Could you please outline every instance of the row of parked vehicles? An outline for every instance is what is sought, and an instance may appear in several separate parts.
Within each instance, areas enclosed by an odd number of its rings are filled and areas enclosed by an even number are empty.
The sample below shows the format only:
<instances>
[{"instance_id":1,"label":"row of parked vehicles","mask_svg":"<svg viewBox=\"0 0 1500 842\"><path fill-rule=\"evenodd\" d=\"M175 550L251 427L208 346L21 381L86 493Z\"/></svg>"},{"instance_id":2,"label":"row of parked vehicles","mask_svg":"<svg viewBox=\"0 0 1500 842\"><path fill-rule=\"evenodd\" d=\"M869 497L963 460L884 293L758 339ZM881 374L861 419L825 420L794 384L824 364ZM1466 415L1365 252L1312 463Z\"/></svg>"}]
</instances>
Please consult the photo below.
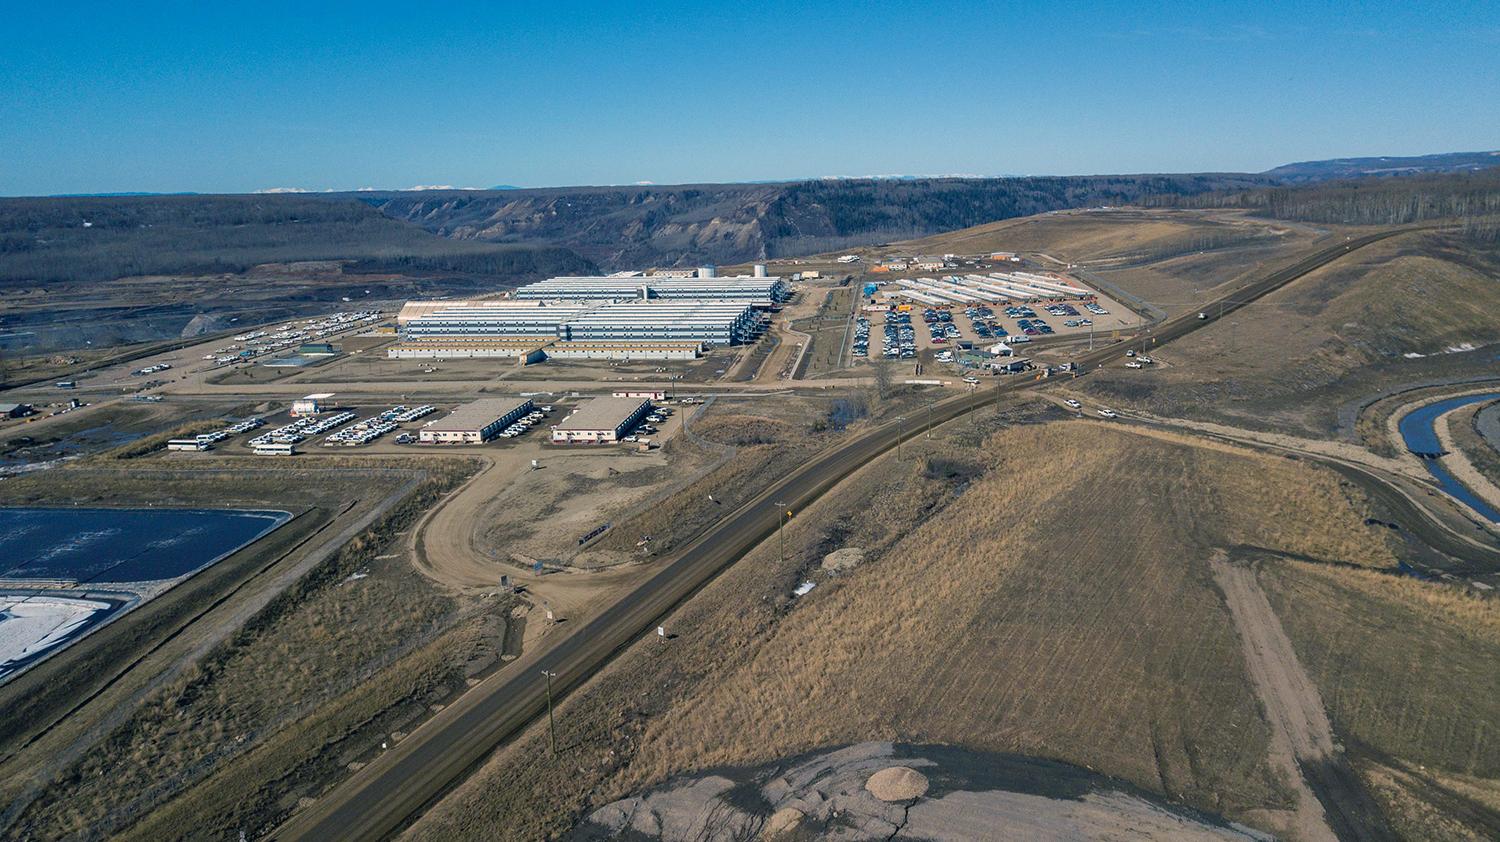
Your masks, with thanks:
<instances>
[{"instance_id":1,"label":"row of parked vehicles","mask_svg":"<svg viewBox=\"0 0 1500 842\"><path fill-rule=\"evenodd\" d=\"M1035 336L1050 335L1055 332L1053 328L1043 320L1039 318L1022 318L1017 321L1018 327L1024 335L1033 337Z\"/></svg>"},{"instance_id":2,"label":"row of parked vehicles","mask_svg":"<svg viewBox=\"0 0 1500 842\"><path fill-rule=\"evenodd\" d=\"M971 327L978 338L985 339L1006 338L1009 334L1008 330L996 320L994 311L988 305L977 305L966 308L964 312L971 322Z\"/></svg>"},{"instance_id":3,"label":"row of parked vehicles","mask_svg":"<svg viewBox=\"0 0 1500 842\"><path fill-rule=\"evenodd\" d=\"M353 420L357 417L354 412L345 410L323 417L305 417L297 419L288 424L257 436L247 441L246 446L255 447L270 444L296 444L314 436L327 432Z\"/></svg>"},{"instance_id":4,"label":"row of parked vehicles","mask_svg":"<svg viewBox=\"0 0 1500 842\"><path fill-rule=\"evenodd\" d=\"M264 425L264 420L258 417L252 417L225 428L196 436L196 440L199 444L208 445L216 443L232 436L252 430Z\"/></svg>"},{"instance_id":5,"label":"row of parked vehicles","mask_svg":"<svg viewBox=\"0 0 1500 842\"><path fill-rule=\"evenodd\" d=\"M868 318L862 316L856 319L852 352L854 356L863 357L868 357L868 346L871 323Z\"/></svg>"},{"instance_id":6,"label":"row of parked vehicles","mask_svg":"<svg viewBox=\"0 0 1500 842\"><path fill-rule=\"evenodd\" d=\"M523 435L532 427L543 421L552 410L552 406L548 405L534 410L511 424L499 434L499 438L515 438Z\"/></svg>"},{"instance_id":7,"label":"row of parked vehicles","mask_svg":"<svg viewBox=\"0 0 1500 842\"><path fill-rule=\"evenodd\" d=\"M883 355L887 358L914 359L917 355L914 330L912 326L909 312L888 312L884 326L884 340Z\"/></svg>"},{"instance_id":8,"label":"row of parked vehicles","mask_svg":"<svg viewBox=\"0 0 1500 842\"><path fill-rule=\"evenodd\" d=\"M378 416L381 420L394 422L399 424L419 419L436 411L436 407L432 405L423 405L409 408L404 405L398 405L383 412Z\"/></svg>"},{"instance_id":9,"label":"row of parked vehicles","mask_svg":"<svg viewBox=\"0 0 1500 842\"><path fill-rule=\"evenodd\" d=\"M653 406L652 410L630 434L621 439L626 442L639 443L649 443L649 439L641 437L656 434L660 430L654 425L662 423L674 413L672 409L661 406Z\"/></svg>"},{"instance_id":10,"label":"row of parked vehicles","mask_svg":"<svg viewBox=\"0 0 1500 842\"><path fill-rule=\"evenodd\" d=\"M398 423L379 416L364 420L335 432L322 441L324 447L341 446L362 446L398 428Z\"/></svg>"},{"instance_id":11,"label":"row of parked vehicles","mask_svg":"<svg viewBox=\"0 0 1500 842\"><path fill-rule=\"evenodd\" d=\"M933 344L944 344L950 340L956 340L962 337L957 325L953 323L951 312L945 311L936 311L929 308L923 312L923 319L928 326L931 340Z\"/></svg>"}]
</instances>

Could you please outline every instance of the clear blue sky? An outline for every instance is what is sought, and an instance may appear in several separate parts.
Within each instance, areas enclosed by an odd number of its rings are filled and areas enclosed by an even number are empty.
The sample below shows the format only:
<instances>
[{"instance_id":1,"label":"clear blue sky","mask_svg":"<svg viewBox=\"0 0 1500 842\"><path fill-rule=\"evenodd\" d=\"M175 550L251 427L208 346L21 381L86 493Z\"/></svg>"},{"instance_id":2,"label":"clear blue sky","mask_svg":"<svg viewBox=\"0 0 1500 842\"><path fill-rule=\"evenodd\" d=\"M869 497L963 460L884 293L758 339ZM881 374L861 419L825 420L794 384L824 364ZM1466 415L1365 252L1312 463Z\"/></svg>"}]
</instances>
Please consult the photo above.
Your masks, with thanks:
<instances>
[{"instance_id":1,"label":"clear blue sky","mask_svg":"<svg viewBox=\"0 0 1500 842\"><path fill-rule=\"evenodd\" d=\"M0 19L0 195L125 191L247 191L275 187L333 188L725 181L870 174L1060 174L1212 170L1256 171L1299 159L1500 149L1500 2L1313 3L1008 3L638 2L594 3L47 3L13 0Z\"/></svg>"}]
</instances>

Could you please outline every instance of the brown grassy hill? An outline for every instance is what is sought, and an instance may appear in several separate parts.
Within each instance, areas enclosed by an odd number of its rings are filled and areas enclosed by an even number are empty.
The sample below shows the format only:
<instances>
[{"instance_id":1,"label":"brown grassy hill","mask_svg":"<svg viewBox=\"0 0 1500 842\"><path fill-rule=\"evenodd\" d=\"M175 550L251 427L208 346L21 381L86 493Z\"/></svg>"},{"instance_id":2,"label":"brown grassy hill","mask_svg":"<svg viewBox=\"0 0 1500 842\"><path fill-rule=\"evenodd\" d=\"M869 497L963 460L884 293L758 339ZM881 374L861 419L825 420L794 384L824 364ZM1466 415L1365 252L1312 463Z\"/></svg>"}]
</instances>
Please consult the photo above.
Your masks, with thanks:
<instances>
[{"instance_id":1,"label":"brown grassy hill","mask_svg":"<svg viewBox=\"0 0 1500 842\"><path fill-rule=\"evenodd\" d=\"M1247 246L1296 236L1300 230L1281 224L1187 211L1145 211L1121 209L1117 210L1059 212L996 222L897 244L903 250L920 253L981 253L994 250L1042 252L1073 262L1159 258L1203 250Z\"/></svg>"},{"instance_id":2,"label":"brown grassy hill","mask_svg":"<svg viewBox=\"0 0 1500 842\"><path fill-rule=\"evenodd\" d=\"M1156 354L1165 365L1144 372L1113 368L1079 381L1098 398L1158 412L1280 428L1315 436L1334 432L1339 405L1392 384L1491 371L1493 354L1483 348L1500 340L1500 248L1466 239L1462 234L1429 232L1408 235L1378 243L1321 269L1220 322L1211 324ZM1482 349L1467 353L1445 353L1466 344Z\"/></svg>"},{"instance_id":3,"label":"brown grassy hill","mask_svg":"<svg viewBox=\"0 0 1500 842\"><path fill-rule=\"evenodd\" d=\"M981 442L968 427L910 447L906 464L884 456L833 496L796 515L787 531L788 560L778 563L775 541L751 554L667 621L677 640L639 643L559 710L560 740L570 747L560 763L535 762L545 750L546 730L535 729L488 765L414 828L414 838L448 838L487 829L515 838L537 838L566 827L588 809L673 775L723 764L758 763L814 748L870 739L919 740L1041 755L1087 766L1197 806L1244 818L1288 806L1287 789L1266 761L1269 731L1245 674L1240 644L1206 564L1214 548L1253 545L1280 552L1381 567L1395 563L1382 534L1362 524L1362 505L1330 474L1294 462L1134 435L1087 422L1016 427ZM812 572L824 553L847 545L867 549L867 562L835 579ZM924 467L937 458L966 460L986 472L948 484ZM800 601L787 597L792 585L811 576L819 585ZM1267 493L1274 487L1297 487L1299 496Z\"/></svg>"}]
</instances>

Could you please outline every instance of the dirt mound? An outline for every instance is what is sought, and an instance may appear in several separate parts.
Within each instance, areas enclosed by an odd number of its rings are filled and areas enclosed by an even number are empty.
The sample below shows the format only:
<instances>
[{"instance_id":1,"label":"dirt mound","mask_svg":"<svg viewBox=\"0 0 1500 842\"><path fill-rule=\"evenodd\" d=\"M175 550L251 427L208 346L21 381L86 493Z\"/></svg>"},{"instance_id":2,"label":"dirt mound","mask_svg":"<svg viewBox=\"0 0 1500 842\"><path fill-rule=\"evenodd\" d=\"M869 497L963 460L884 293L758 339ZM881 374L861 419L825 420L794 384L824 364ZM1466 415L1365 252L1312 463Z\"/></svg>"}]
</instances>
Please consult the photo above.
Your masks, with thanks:
<instances>
[{"instance_id":1,"label":"dirt mound","mask_svg":"<svg viewBox=\"0 0 1500 842\"><path fill-rule=\"evenodd\" d=\"M743 446L778 443L791 440L797 432L793 425L773 419L754 415L728 414L710 418L693 424L692 431L701 437L720 444Z\"/></svg>"},{"instance_id":2,"label":"dirt mound","mask_svg":"<svg viewBox=\"0 0 1500 842\"><path fill-rule=\"evenodd\" d=\"M926 793L929 785L926 776L906 766L893 766L881 770L870 776L865 785L866 789L877 798L888 803L909 801L920 797Z\"/></svg>"},{"instance_id":3,"label":"dirt mound","mask_svg":"<svg viewBox=\"0 0 1500 842\"><path fill-rule=\"evenodd\" d=\"M856 547L847 547L835 551L825 556L821 564L822 570L827 573L836 574L851 570L864 562L866 553L864 549Z\"/></svg>"}]
</instances>

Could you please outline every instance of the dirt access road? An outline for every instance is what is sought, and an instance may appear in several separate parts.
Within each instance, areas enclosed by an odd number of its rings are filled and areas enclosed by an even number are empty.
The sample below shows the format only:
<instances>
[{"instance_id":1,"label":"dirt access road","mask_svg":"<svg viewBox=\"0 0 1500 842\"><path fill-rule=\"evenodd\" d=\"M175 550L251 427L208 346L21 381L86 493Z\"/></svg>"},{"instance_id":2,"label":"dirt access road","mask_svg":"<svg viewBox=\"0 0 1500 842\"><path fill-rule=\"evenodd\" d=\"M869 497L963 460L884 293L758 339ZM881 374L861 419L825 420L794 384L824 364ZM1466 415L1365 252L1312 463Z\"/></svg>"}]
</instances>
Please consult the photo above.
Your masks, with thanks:
<instances>
[{"instance_id":1,"label":"dirt access road","mask_svg":"<svg viewBox=\"0 0 1500 842\"><path fill-rule=\"evenodd\" d=\"M1299 801L1290 818L1297 837L1305 842L1332 842L1336 840L1396 840L1385 823L1381 811L1335 743L1331 726L1318 690L1298 659L1292 644L1249 566L1232 564L1222 551L1209 561L1215 581L1223 593L1235 627L1241 639L1249 675L1271 726L1270 760L1293 784Z\"/></svg>"},{"instance_id":2,"label":"dirt access road","mask_svg":"<svg viewBox=\"0 0 1500 842\"><path fill-rule=\"evenodd\" d=\"M465 776L497 746L545 709L547 687L543 673L554 674L553 691L564 693L586 680L618 651L658 624L672 609L775 530L772 501L785 501L795 509L806 505L872 459L921 431L889 423L873 428L818 455L727 516L598 617L528 653L457 700L387 752L289 820L271 838L320 840L383 838L396 831ZM1389 229L1333 244L1229 292L1222 302L1208 302L1211 316L1201 320L1191 313L1161 323L1156 332L1159 343L1169 342L1233 313L1241 306L1370 243L1414 229ZM1048 381L1016 378L984 392L957 396L932 407L933 423L943 423L985 406L1002 392L1032 387ZM1122 357L1126 342L1083 354L1077 359L1086 372Z\"/></svg>"}]
</instances>

